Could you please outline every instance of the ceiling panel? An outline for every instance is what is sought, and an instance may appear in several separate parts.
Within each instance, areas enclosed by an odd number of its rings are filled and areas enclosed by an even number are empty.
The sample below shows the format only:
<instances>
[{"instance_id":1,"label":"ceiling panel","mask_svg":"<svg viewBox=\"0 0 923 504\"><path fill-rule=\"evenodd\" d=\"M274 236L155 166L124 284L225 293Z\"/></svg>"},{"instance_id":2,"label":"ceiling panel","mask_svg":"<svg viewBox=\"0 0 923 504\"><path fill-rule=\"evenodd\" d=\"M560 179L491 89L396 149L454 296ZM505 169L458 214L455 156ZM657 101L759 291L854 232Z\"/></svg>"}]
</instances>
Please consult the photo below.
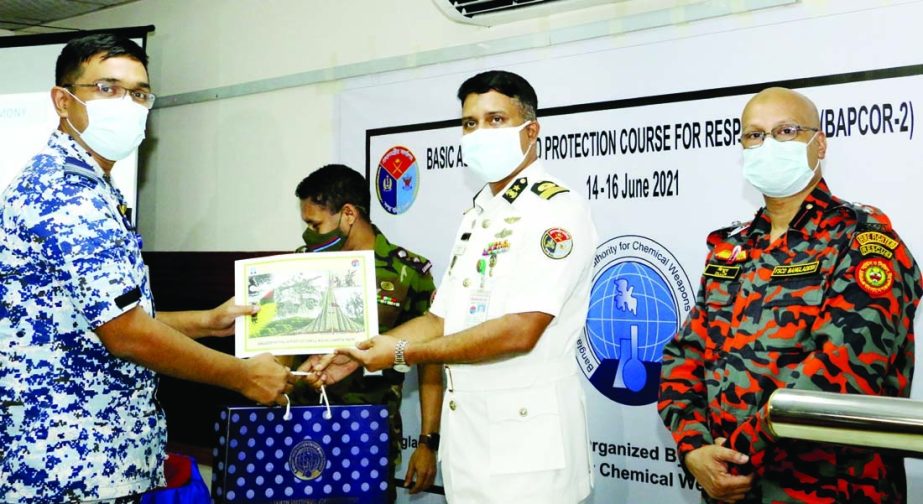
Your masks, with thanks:
<instances>
[{"instance_id":1,"label":"ceiling panel","mask_svg":"<svg viewBox=\"0 0 923 504\"><path fill-rule=\"evenodd\" d=\"M0 29L19 30L29 26L42 25L52 22L88 13L116 5L128 3L137 0L0 0Z\"/></svg>"}]
</instances>

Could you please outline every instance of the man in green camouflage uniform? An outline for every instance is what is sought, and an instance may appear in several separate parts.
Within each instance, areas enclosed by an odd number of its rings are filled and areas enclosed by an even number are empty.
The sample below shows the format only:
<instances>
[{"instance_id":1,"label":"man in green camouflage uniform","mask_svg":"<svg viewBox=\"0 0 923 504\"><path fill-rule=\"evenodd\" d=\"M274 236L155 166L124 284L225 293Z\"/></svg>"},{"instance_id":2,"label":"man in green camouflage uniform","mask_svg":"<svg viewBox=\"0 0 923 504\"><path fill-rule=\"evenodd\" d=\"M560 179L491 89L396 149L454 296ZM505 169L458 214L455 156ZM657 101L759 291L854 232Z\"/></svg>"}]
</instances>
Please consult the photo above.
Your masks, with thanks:
<instances>
[{"instance_id":1,"label":"man in green camouflage uniform","mask_svg":"<svg viewBox=\"0 0 923 504\"><path fill-rule=\"evenodd\" d=\"M374 250L376 271L379 330L380 334L427 312L435 289L430 261L391 243L369 219L370 196L367 182L361 174L343 165L327 165L313 172L297 186L296 195L301 201L301 215L307 226L303 237L305 244L298 252L315 252L345 250ZM329 401L336 404L379 404L387 406L390 414L391 434L390 458L392 465L388 473L392 475L401 462L402 426L400 407L404 374L391 369L375 374L366 375L360 367L326 391ZM438 434L442 397L442 366L429 365L419 368L419 380L421 411L421 438L411 458L404 483L413 494L432 486L436 470L435 450L438 446ZM306 382L299 382L291 397L294 405L317 405L318 395ZM293 363L301 366L301 370L310 370L310 364L302 356ZM395 486L389 480L389 494L392 501L396 498Z\"/></svg>"}]
</instances>

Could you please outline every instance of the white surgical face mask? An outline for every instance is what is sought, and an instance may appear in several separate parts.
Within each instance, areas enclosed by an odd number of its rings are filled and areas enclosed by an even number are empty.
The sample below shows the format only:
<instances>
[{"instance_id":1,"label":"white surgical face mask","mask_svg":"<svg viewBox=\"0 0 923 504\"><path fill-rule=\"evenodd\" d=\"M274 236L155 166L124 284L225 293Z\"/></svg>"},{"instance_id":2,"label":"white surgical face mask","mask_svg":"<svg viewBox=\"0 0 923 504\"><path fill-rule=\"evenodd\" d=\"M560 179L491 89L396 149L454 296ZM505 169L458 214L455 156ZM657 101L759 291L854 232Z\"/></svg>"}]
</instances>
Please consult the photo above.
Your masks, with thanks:
<instances>
[{"instance_id":1,"label":"white surgical face mask","mask_svg":"<svg viewBox=\"0 0 923 504\"><path fill-rule=\"evenodd\" d=\"M68 91L74 98L85 106L87 115L88 123L87 127L81 132L75 128L68 118L67 122L89 148L104 158L113 161L117 161L128 157L140 144L145 137L145 129L148 109L132 100L127 93L122 99L98 99L84 102Z\"/></svg>"},{"instance_id":2,"label":"white surgical face mask","mask_svg":"<svg viewBox=\"0 0 923 504\"><path fill-rule=\"evenodd\" d=\"M807 163L807 149L809 144L814 141L817 132L807 144L793 140L784 142L779 142L767 135L760 147L743 150L743 174L746 180L764 195L772 197L786 197L796 194L805 188L813 178L816 170L820 163L819 159L813 170Z\"/></svg>"},{"instance_id":3,"label":"white surgical face mask","mask_svg":"<svg viewBox=\"0 0 923 504\"><path fill-rule=\"evenodd\" d=\"M499 181L507 176L522 163L528 150L524 153L521 148L520 131L532 122L528 121L517 127L491 128L481 128L463 136L461 140L461 145L464 163L481 181L487 183Z\"/></svg>"}]
</instances>

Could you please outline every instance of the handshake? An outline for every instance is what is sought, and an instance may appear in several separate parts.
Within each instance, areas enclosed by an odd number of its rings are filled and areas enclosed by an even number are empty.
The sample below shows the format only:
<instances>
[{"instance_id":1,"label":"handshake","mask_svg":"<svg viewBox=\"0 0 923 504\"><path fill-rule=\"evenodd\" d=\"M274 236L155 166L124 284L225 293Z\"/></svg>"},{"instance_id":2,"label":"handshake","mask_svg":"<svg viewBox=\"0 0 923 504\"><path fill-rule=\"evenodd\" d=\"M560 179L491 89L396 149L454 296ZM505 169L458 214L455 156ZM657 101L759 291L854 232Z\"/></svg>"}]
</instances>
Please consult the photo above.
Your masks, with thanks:
<instances>
[{"instance_id":1,"label":"handshake","mask_svg":"<svg viewBox=\"0 0 923 504\"><path fill-rule=\"evenodd\" d=\"M369 340L358 343L356 348L348 348L338 349L335 353L311 356L306 360L291 374L306 382L317 391L323 386L334 384L351 374L361 366L372 372L394 366L395 348L399 339L382 335Z\"/></svg>"},{"instance_id":2,"label":"handshake","mask_svg":"<svg viewBox=\"0 0 923 504\"><path fill-rule=\"evenodd\" d=\"M245 370L240 374L241 382L237 389L242 394L255 401L265 405L286 405L288 401L285 396L291 392L295 383L300 380L308 383L313 389L318 390L323 386L337 383L362 366L372 372L391 367L394 363L394 350L398 340L389 336L377 336L371 340L360 342L356 348L342 348L331 354L312 355L294 371L287 367L285 357L276 357L268 353L261 354L248 359L240 360Z\"/></svg>"}]
</instances>

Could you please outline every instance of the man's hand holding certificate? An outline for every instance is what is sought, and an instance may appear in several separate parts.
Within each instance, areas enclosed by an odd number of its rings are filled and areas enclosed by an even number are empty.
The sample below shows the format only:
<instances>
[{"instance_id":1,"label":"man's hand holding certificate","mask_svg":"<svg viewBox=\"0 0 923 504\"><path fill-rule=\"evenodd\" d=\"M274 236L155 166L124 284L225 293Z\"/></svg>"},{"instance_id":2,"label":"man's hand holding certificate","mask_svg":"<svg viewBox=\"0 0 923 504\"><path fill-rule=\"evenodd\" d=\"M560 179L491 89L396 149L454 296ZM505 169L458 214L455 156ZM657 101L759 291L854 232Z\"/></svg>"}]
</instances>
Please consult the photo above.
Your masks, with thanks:
<instances>
[{"instance_id":1,"label":"man's hand holding certificate","mask_svg":"<svg viewBox=\"0 0 923 504\"><path fill-rule=\"evenodd\" d=\"M235 300L237 304L259 306L259 311L251 316L238 318L235 329L235 352L238 357L245 357L267 352L277 355L295 355L331 353L338 348L354 348L357 342L368 340L378 333L374 256L372 251L355 251L302 254L289 254L236 261L235 266Z\"/></svg>"}]
</instances>

